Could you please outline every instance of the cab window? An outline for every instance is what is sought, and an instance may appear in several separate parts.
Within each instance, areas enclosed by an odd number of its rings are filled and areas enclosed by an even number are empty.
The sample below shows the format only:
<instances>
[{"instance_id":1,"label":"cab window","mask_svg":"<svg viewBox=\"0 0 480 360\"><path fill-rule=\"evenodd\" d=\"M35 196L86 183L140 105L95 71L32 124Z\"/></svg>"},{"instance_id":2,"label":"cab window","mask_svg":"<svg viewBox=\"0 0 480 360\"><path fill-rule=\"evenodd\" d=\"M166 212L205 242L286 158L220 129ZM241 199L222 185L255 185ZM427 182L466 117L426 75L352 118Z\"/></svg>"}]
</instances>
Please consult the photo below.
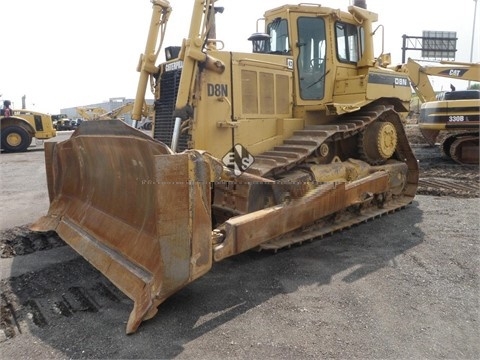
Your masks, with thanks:
<instances>
[{"instance_id":1,"label":"cab window","mask_svg":"<svg viewBox=\"0 0 480 360\"><path fill-rule=\"evenodd\" d=\"M267 28L267 32L270 37L270 46L269 53L282 54L288 54L290 50L289 42L288 29L288 24L286 19L277 18L272 22L268 24Z\"/></svg>"},{"instance_id":2,"label":"cab window","mask_svg":"<svg viewBox=\"0 0 480 360\"><path fill-rule=\"evenodd\" d=\"M296 44L299 49L299 54L297 60L297 64L299 77L300 97L305 100L323 99L324 95L326 48L326 38L325 23L322 18L300 17L298 21L299 42Z\"/></svg>"},{"instance_id":3,"label":"cab window","mask_svg":"<svg viewBox=\"0 0 480 360\"><path fill-rule=\"evenodd\" d=\"M361 47L363 47L363 29L351 24L341 22L337 22L335 26L335 30L337 51L337 57L340 62L352 63L356 63L360 60L361 54Z\"/></svg>"}]
</instances>

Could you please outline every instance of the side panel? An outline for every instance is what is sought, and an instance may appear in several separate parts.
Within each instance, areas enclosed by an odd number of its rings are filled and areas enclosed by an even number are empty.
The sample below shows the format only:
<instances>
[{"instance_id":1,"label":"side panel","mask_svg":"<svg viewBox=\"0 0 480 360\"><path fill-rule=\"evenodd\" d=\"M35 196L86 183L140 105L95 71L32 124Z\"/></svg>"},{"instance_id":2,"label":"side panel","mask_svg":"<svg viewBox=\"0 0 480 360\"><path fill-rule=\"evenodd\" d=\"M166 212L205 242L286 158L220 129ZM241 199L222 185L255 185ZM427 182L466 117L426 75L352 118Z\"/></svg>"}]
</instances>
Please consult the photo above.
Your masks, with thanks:
<instances>
[{"instance_id":1,"label":"side panel","mask_svg":"<svg viewBox=\"0 0 480 360\"><path fill-rule=\"evenodd\" d=\"M225 66L224 72L220 74L206 69L202 70L195 81L192 103L194 107L194 117L193 121L189 126L192 137L191 148L205 150L217 158L221 158L232 148L232 118L234 97L231 80L231 52L214 51L209 53L216 59L221 60Z\"/></svg>"},{"instance_id":2,"label":"side panel","mask_svg":"<svg viewBox=\"0 0 480 360\"><path fill-rule=\"evenodd\" d=\"M235 95L233 120L236 125L234 129L234 144L240 143L248 149L254 155L267 150L276 145L281 144L284 138L290 136L292 130L286 132L283 119L292 117L293 95L293 61L289 58L284 56L249 54L232 54L232 71L233 91Z\"/></svg>"},{"instance_id":3,"label":"side panel","mask_svg":"<svg viewBox=\"0 0 480 360\"><path fill-rule=\"evenodd\" d=\"M480 122L480 99L472 99L470 100L454 100L450 101L446 100L429 102L422 104L420 112L419 125L420 129L439 130L449 129L470 130L478 130Z\"/></svg>"},{"instance_id":4,"label":"side panel","mask_svg":"<svg viewBox=\"0 0 480 360\"><path fill-rule=\"evenodd\" d=\"M258 54L249 54L214 51L209 54L225 63L225 71L221 74L207 70L201 71L195 83L194 118L190 128L192 135L191 147L208 151L217 158L223 158L232 148L236 144L241 144L245 147L254 155L267 150L280 143L286 136L290 136L293 131L291 124L285 128L284 119L292 117L293 95L293 66L291 58L285 56ZM299 127L304 124L299 123Z\"/></svg>"},{"instance_id":5,"label":"side panel","mask_svg":"<svg viewBox=\"0 0 480 360\"><path fill-rule=\"evenodd\" d=\"M381 98L397 98L405 102L410 102L412 91L408 77L406 75L376 68L377 69L369 69L368 75L366 96L368 100L373 100Z\"/></svg>"}]
</instances>

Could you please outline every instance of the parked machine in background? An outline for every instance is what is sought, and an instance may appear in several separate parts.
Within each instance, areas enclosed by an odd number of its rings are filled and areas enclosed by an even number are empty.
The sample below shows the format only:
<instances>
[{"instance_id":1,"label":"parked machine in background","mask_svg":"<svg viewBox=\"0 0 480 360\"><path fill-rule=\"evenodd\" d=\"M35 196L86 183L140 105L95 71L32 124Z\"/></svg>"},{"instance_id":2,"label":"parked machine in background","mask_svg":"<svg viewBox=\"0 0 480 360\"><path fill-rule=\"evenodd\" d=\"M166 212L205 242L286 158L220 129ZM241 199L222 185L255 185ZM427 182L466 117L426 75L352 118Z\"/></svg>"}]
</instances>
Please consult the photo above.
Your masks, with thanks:
<instances>
[{"instance_id":1,"label":"parked machine in background","mask_svg":"<svg viewBox=\"0 0 480 360\"><path fill-rule=\"evenodd\" d=\"M253 53L225 51L215 28L215 16L228 10L216 6L213 0L191 1L193 8L189 34L179 50L166 48L166 63L156 64L171 9L168 0L152 0L153 8L146 48L138 66L140 76L132 118L140 121L147 85L153 83L154 107L153 138L119 121L87 121L65 142L47 145L45 152L51 205L48 213L31 228L41 231L53 230L133 300L134 304L126 329L127 334L136 331L141 322L154 316L159 305L169 296L209 271L215 262L251 249L277 250L334 232L405 207L413 201L418 184L418 164L407 140L402 121L408 115L411 96L410 80L406 74L389 68L388 55L374 53L373 36L377 14L362 8L364 1L358 1L345 12L315 4L286 5L264 12L265 29L251 36Z\"/></svg>"},{"instance_id":2,"label":"parked machine in background","mask_svg":"<svg viewBox=\"0 0 480 360\"><path fill-rule=\"evenodd\" d=\"M134 101L128 102L116 108L111 111L104 113L98 116L97 120L111 120L116 119L123 120L122 116L126 114L130 114L132 112L134 105ZM152 116L153 108L144 102L142 109L142 117L147 119Z\"/></svg>"},{"instance_id":3,"label":"parked machine in background","mask_svg":"<svg viewBox=\"0 0 480 360\"><path fill-rule=\"evenodd\" d=\"M51 115L35 111L24 109L11 109L11 114L5 116L5 109L0 109L0 116L1 149L6 152L25 152L31 144L33 138L40 140L50 139L56 136L56 132L53 127Z\"/></svg>"},{"instance_id":4,"label":"parked machine in background","mask_svg":"<svg viewBox=\"0 0 480 360\"><path fill-rule=\"evenodd\" d=\"M91 108L77 108L77 113L82 115L82 120L88 121L97 120L121 120L128 123L130 122L131 114L134 105L134 101L131 101L119 106L108 112L99 107ZM143 124L147 121L151 120L153 112L153 107L149 105L145 102L142 108L142 114Z\"/></svg>"},{"instance_id":5,"label":"parked machine in background","mask_svg":"<svg viewBox=\"0 0 480 360\"><path fill-rule=\"evenodd\" d=\"M54 114L56 115L52 115L53 124L54 128L58 131L62 131L75 130L78 125L77 120L68 118L69 117L65 114Z\"/></svg>"},{"instance_id":6,"label":"parked machine in background","mask_svg":"<svg viewBox=\"0 0 480 360\"><path fill-rule=\"evenodd\" d=\"M67 119L68 117L68 115L66 114L55 114L51 115L53 126L56 130L57 128L57 126L58 122L64 119Z\"/></svg>"},{"instance_id":7,"label":"parked machine in background","mask_svg":"<svg viewBox=\"0 0 480 360\"><path fill-rule=\"evenodd\" d=\"M480 90L455 90L445 93L440 100L434 91L428 76L435 76L480 82L480 64L448 61L443 61L436 65L424 65L410 58L407 64L403 65L403 70L408 73L414 89L422 102L418 123L421 133L430 145L435 145L441 131L449 133L442 142L441 147L444 153L459 164L479 164L480 95Z\"/></svg>"},{"instance_id":8,"label":"parked machine in background","mask_svg":"<svg viewBox=\"0 0 480 360\"><path fill-rule=\"evenodd\" d=\"M117 119L122 120L119 118L123 115L131 112L133 108L133 102L129 102L116 108L111 111L103 113L98 116L97 120L110 120Z\"/></svg>"},{"instance_id":9,"label":"parked machine in background","mask_svg":"<svg viewBox=\"0 0 480 360\"><path fill-rule=\"evenodd\" d=\"M108 111L103 108L103 107L94 106L92 107L77 107L76 110L78 117L79 117L86 121L94 120L98 119L101 115L106 113Z\"/></svg>"}]
</instances>

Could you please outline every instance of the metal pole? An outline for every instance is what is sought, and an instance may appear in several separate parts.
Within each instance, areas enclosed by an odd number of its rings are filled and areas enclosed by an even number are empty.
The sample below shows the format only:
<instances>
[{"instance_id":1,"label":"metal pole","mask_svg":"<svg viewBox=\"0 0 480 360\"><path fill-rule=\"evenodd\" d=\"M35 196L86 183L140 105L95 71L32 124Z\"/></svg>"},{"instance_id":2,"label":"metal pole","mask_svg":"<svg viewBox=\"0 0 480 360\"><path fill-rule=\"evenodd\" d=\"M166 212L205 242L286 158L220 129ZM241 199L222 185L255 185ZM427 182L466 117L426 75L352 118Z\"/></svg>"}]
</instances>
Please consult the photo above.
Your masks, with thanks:
<instances>
[{"instance_id":1,"label":"metal pole","mask_svg":"<svg viewBox=\"0 0 480 360\"><path fill-rule=\"evenodd\" d=\"M177 152L177 147L180 136L180 131L181 119L180 117L176 117L174 126L174 130L172 138L171 147L171 149L175 152Z\"/></svg>"},{"instance_id":2,"label":"metal pole","mask_svg":"<svg viewBox=\"0 0 480 360\"><path fill-rule=\"evenodd\" d=\"M472 31L471 48L470 59L470 63L474 62L473 61L474 40L475 36L476 14L477 12L477 0L474 0L475 4L474 8L473 27ZM468 84L468 88L470 88L471 82L469 79Z\"/></svg>"},{"instance_id":3,"label":"metal pole","mask_svg":"<svg viewBox=\"0 0 480 360\"><path fill-rule=\"evenodd\" d=\"M406 41L407 35L404 34L402 37L402 64L405 64L406 60Z\"/></svg>"}]
</instances>

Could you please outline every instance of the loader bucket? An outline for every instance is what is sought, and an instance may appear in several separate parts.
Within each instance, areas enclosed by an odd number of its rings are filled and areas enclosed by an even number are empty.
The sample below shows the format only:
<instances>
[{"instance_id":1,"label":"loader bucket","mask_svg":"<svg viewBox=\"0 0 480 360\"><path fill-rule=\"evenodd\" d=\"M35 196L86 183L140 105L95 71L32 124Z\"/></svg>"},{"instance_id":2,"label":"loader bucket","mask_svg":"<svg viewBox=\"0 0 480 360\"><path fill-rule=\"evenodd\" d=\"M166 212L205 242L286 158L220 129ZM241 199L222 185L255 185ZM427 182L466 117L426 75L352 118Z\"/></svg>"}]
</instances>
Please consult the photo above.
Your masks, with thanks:
<instances>
[{"instance_id":1,"label":"loader bucket","mask_svg":"<svg viewBox=\"0 0 480 360\"><path fill-rule=\"evenodd\" d=\"M135 302L127 324L126 333L134 333L142 321L151 318L157 311L157 306L173 293L208 271L212 264L211 194L210 182L216 179L222 167L208 155L193 151L175 154L165 145L117 120L85 121L72 135L69 140L59 143L45 143L45 154L50 206L48 214L32 225L32 230L39 231L54 230L66 242L100 271L116 286Z\"/></svg>"}]
</instances>

